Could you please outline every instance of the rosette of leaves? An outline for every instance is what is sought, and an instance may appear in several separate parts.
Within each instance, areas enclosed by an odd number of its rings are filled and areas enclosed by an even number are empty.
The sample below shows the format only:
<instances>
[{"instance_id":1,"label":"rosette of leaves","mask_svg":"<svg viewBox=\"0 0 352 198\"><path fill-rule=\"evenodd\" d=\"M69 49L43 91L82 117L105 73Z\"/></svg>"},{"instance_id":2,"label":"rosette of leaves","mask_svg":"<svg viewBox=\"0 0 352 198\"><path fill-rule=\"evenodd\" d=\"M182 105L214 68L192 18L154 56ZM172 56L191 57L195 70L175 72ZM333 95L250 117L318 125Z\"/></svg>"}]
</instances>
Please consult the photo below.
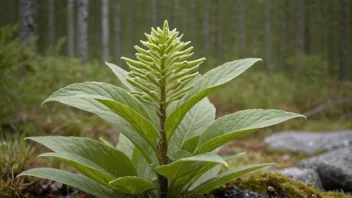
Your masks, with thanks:
<instances>
[{"instance_id":1,"label":"rosette of leaves","mask_svg":"<svg viewBox=\"0 0 352 198\"><path fill-rule=\"evenodd\" d=\"M277 110L269 110L255 109L240 111L215 120L215 109L208 99L207 95L229 82L260 60L256 58L242 59L226 63L209 71L202 76L195 71L205 59L189 60L192 54L192 47L187 47L190 42L182 42L179 33L175 30L170 31L166 20L162 28L152 29L151 34L146 34L148 41L141 41L143 48L135 45L137 60L123 58L130 69L129 73L116 65L107 63L119 80L125 85L126 90L110 84L98 82L91 82L72 84L53 93L45 102L55 101L81 109L95 114L116 128L121 134L119 142L116 146L103 139L99 141L81 137L64 137L56 136L34 137L26 138L42 144L52 150L52 152L41 154L42 157L53 157L77 169L77 174L61 170L49 168L37 168L25 171L20 175L26 175L40 177L57 181L74 187L98 197L125 197L126 195L140 197L174 197L179 194L186 193L207 193L238 177L272 165L273 164L256 164L228 170L219 174L221 166L229 167L227 161L235 158L241 154L225 157L221 157L213 151L228 142L248 135L259 129L277 124L290 119L303 116L298 114Z\"/></svg>"}]
</instances>

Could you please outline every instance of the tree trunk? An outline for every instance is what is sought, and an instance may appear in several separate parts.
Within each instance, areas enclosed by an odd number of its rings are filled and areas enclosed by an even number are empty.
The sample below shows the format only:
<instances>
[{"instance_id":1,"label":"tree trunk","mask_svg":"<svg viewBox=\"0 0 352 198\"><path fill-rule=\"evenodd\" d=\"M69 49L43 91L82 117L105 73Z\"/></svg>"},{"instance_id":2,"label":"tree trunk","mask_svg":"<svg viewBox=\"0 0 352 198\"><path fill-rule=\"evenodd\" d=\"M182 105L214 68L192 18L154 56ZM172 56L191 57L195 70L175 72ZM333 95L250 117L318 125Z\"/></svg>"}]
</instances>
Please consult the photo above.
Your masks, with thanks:
<instances>
[{"instance_id":1,"label":"tree trunk","mask_svg":"<svg viewBox=\"0 0 352 198\"><path fill-rule=\"evenodd\" d=\"M179 12L179 0L174 0L174 17L173 24L172 26L176 28L180 26L178 26L179 15L180 17Z\"/></svg>"},{"instance_id":2,"label":"tree trunk","mask_svg":"<svg viewBox=\"0 0 352 198\"><path fill-rule=\"evenodd\" d=\"M265 60L264 60L266 67L267 74L270 75L271 56L272 46L271 33L271 29L270 8L270 0L266 0L265 3L266 3L265 14Z\"/></svg>"},{"instance_id":3,"label":"tree trunk","mask_svg":"<svg viewBox=\"0 0 352 198\"><path fill-rule=\"evenodd\" d=\"M205 0L204 3L204 22L203 26L204 30L203 29L204 37L204 48L205 56L207 56L209 52L210 42L210 32L209 28L210 18L210 0Z\"/></svg>"},{"instance_id":4,"label":"tree trunk","mask_svg":"<svg viewBox=\"0 0 352 198\"><path fill-rule=\"evenodd\" d=\"M341 20L340 24L341 28L340 42L340 80L347 80L348 78L348 59L349 51L348 47L349 41L349 36L348 32L349 28L349 0L340 0L341 4L342 11L341 14Z\"/></svg>"},{"instance_id":5,"label":"tree trunk","mask_svg":"<svg viewBox=\"0 0 352 198\"><path fill-rule=\"evenodd\" d=\"M157 27L158 17L158 0L152 0L152 24L155 29Z\"/></svg>"},{"instance_id":6,"label":"tree trunk","mask_svg":"<svg viewBox=\"0 0 352 198\"><path fill-rule=\"evenodd\" d=\"M103 62L107 60L109 57L109 40L110 36L109 21L109 0L104 0L100 1L102 2L102 56Z\"/></svg>"},{"instance_id":7,"label":"tree trunk","mask_svg":"<svg viewBox=\"0 0 352 198\"><path fill-rule=\"evenodd\" d=\"M127 32L128 37L125 43L126 43L127 48L128 50L128 54L129 54L133 55L134 53L132 46L134 45L135 35L133 30L134 26L134 11L133 7L134 5L132 1L131 0L127 2L129 3L128 4L129 10L128 9L126 16L127 14L127 25L125 27L125 32Z\"/></svg>"},{"instance_id":8,"label":"tree trunk","mask_svg":"<svg viewBox=\"0 0 352 198\"><path fill-rule=\"evenodd\" d=\"M197 16L196 11L196 0L191 0L191 9L190 13L192 13L190 19L190 24L191 22L190 26L191 28L192 42L193 40L195 44L196 43L197 37L197 31L195 27L197 27L196 24L196 20Z\"/></svg>"},{"instance_id":9,"label":"tree trunk","mask_svg":"<svg viewBox=\"0 0 352 198\"><path fill-rule=\"evenodd\" d=\"M280 72L283 72L286 67L285 68L286 64L287 48L287 35L288 31L287 30L287 26L288 16L286 7L287 3L287 0L282 0L281 11L281 21L280 19L281 25L281 34L280 32L281 37L280 42L280 46L279 69Z\"/></svg>"},{"instance_id":10,"label":"tree trunk","mask_svg":"<svg viewBox=\"0 0 352 198\"><path fill-rule=\"evenodd\" d=\"M216 27L217 31L216 32L217 36L216 39L216 58L217 66L222 60L222 54L223 56L222 50L223 46L222 37L222 30L221 25L222 27L222 21L221 8L220 1L216 1Z\"/></svg>"},{"instance_id":11,"label":"tree trunk","mask_svg":"<svg viewBox=\"0 0 352 198\"><path fill-rule=\"evenodd\" d=\"M88 18L89 4L89 0L79 0L78 3L78 35L77 33L78 41L78 54L83 63L87 63L88 61Z\"/></svg>"},{"instance_id":12,"label":"tree trunk","mask_svg":"<svg viewBox=\"0 0 352 198\"><path fill-rule=\"evenodd\" d=\"M239 49L240 57L242 57L245 55L246 47L246 34L245 27L246 23L245 14L245 7L244 0L238 0L239 14L238 18L239 34Z\"/></svg>"},{"instance_id":13,"label":"tree trunk","mask_svg":"<svg viewBox=\"0 0 352 198\"><path fill-rule=\"evenodd\" d=\"M68 0L67 7L67 11L68 15L67 20L68 27L67 28L68 33L67 48L68 56L70 57L74 57L74 52L75 48L74 41L74 35L75 31L74 24L74 0Z\"/></svg>"},{"instance_id":14,"label":"tree trunk","mask_svg":"<svg viewBox=\"0 0 352 198\"><path fill-rule=\"evenodd\" d=\"M121 55L121 9L120 0L114 0L114 45L115 43L114 49L114 53L115 61L116 63L119 59Z\"/></svg>"},{"instance_id":15,"label":"tree trunk","mask_svg":"<svg viewBox=\"0 0 352 198\"><path fill-rule=\"evenodd\" d=\"M297 40L296 55L297 59L296 70L298 70L301 68L302 64L302 58L304 54L304 49L305 43L304 36L305 38L305 33L304 29L305 25L305 17L304 12L305 8L304 3L305 0L297 0L297 13L296 17L297 23Z\"/></svg>"},{"instance_id":16,"label":"tree trunk","mask_svg":"<svg viewBox=\"0 0 352 198\"><path fill-rule=\"evenodd\" d=\"M48 18L49 36L49 48L51 52L54 48L55 42L55 31L56 33L55 24L55 0L49 0L48 2L49 6L48 13Z\"/></svg>"},{"instance_id":17,"label":"tree trunk","mask_svg":"<svg viewBox=\"0 0 352 198\"><path fill-rule=\"evenodd\" d=\"M19 0L19 6L20 24L19 35L21 39L27 39L31 37L35 36L36 27L35 14L35 0ZM29 45L33 45L35 43L30 42L26 43Z\"/></svg>"}]
</instances>

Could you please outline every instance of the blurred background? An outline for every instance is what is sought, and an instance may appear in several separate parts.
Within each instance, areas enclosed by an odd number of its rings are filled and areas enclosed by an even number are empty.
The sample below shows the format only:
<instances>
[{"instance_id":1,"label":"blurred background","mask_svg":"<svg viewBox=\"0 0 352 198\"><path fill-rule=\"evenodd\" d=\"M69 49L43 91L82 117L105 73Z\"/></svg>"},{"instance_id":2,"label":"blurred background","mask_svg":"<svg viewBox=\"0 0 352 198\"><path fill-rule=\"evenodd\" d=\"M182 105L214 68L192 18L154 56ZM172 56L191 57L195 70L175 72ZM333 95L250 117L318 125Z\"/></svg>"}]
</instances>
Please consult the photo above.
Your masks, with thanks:
<instances>
[{"instance_id":1,"label":"blurred background","mask_svg":"<svg viewBox=\"0 0 352 198\"><path fill-rule=\"evenodd\" d=\"M301 113L307 116L308 120L298 119L259 132L236 145L253 151L248 158L251 163L260 162L278 162L284 166L294 163L301 156L293 157L288 161L280 162L282 153L271 153L266 151L261 144L263 138L271 133L289 130L312 131L320 132L352 129L352 0L167 0L0 0L0 138L8 142L6 147L1 147L0 164L3 168L1 174L3 178L12 177L28 166L32 167L45 162L39 161L24 163L33 156L30 147L22 142L23 136L46 135L62 135L85 136L96 138L103 136L116 143L117 139L116 131L94 115L79 111L60 104L47 104L41 107L41 103L56 90L75 82L100 81L120 85L116 77L104 64L105 59L127 69L126 65L120 60L121 56L133 58L135 52L133 45L139 45L139 40L145 40L144 32L149 33L151 27L162 26L164 20L168 20L171 28L176 28L184 35L183 39L192 41L194 48L194 58L207 57L206 61L201 68L201 74L228 61L250 57L262 58L264 62L257 64L245 73L211 95L210 99L217 108L217 116L249 108L272 108ZM263 159L263 151L268 155Z\"/></svg>"},{"instance_id":2,"label":"blurred background","mask_svg":"<svg viewBox=\"0 0 352 198\"><path fill-rule=\"evenodd\" d=\"M157 0L21 0L6 1L2 0L0 8L0 64L1 78L0 119L2 131L25 131L32 134L72 134L79 135L83 131L91 131L92 137L106 134L98 131L112 131L97 118L58 104L51 104L40 107L41 102L57 89L75 82L92 81L103 81L115 84L120 84L104 63L105 59L127 69L126 65L120 60L120 56L133 57L135 52L133 45L139 45L139 40L145 39L144 32L150 32L151 27L161 26L164 20L168 20L171 28L177 28L184 36L184 40L190 40L195 48L194 58L206 56L207 60L200 70L203 73L225 62L246 57L259 57L265 61L256 65L243 75L210 96L211 100L216 106L220 115L247 108L276 108L305 114L309 121L295 121L279 126L278 130L294 129L320 131L352 128L352 51L351 46L352 25L352 4L350 0L178 0L163 1Z\"/></svg>"},{"instance_id":3,"label":"blurred background","mask_svg":"<svg viewBox=\"0 0 352 198\"><path fill-rule=\"evenodd\" d=\"M350 0L180 0L162 1L158 0L16 0L12 1L1 1L0 12L0 63L1 79L0 118L2 130L26 130L29 126L31 133L65 133L69 131L76 133L104 125L84 122L74 110L53 103L40 108L40 103L54 91L73 82L94 81L102 81L119 84L114 76L104 64L105 59L127 69L126 65L120 60L120 56L133 57L135 52L133 46L145 39L144 32L150 32L151 27L161 26L164 20L168 20L171 28L177 28L184 36L184 40L191 40L195 50L194 58L206 56L207 60L201 69L203 73L225 62L246 57L258 57L263 59L264 63L259 63L243 75L212 95L211 100L218 108L218 115L249 108L275 108L302 113L309 117L309 122L303 121L291 122L289 126L283 125L283 129L328 130L352 128L352 51L351 46L352 25L352 4ZM82 113L85 119L92 119L99 123L99 119Z\"/></svg>"}]
</instances>

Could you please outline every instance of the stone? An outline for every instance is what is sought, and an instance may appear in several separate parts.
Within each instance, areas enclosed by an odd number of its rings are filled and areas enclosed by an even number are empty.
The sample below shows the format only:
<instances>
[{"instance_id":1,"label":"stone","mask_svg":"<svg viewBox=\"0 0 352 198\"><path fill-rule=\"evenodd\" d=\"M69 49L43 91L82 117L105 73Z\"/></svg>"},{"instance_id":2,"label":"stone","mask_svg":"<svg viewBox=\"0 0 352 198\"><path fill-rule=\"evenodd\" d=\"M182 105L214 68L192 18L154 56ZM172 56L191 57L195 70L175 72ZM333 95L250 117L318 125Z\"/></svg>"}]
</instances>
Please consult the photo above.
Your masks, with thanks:
<instances>
[{"instance_id":1,"label":"stone","mask_svg":"<svg viewBox=\"0 0 352 198\"><path fill-rule=\"evenodd\" d=\"M304 184L311 185L320 190L324 190L319 176L317 172L315 170L311 169L302 169L295 167L291 167L293 168L289 168L278 170L274 170L274 172L277 172L285 176L289 177L294 180L299 181Z\"/></svg>"},{"instance_id":2,"label":"stone","mask_svg":"<svg viewBox=\"0 0 352 198\"><path fill-rule=\"evenodd\" d=\"M331 150L346 147L352 145L352 132L350 129L345 131L327 132L298 132L300 131L283 132L271 135L265 139L265 143L269 145L270 147L275 149L286 150L294 152L303 152L308 154L312 154L318 151L325 150Z\"/></svg>"},{"instance_id":3,"label":"stone","mask_svg":"<svg viewBox=\"0 0 352 198\"><path fill-rule=\"evenodd\" d=\"M225 189L219 189L214 191L214 197L219 198L267 198L268 196L254 192L248 190L244 190L239 188L235 185L231 185L233 186L228 187Z\"/></svg>"},{"instance_id":4,"label":"stone","mask_svg":"<svg viewBox=\"0 0 352 198\"><path fill-rule=\"evenodd\" d=\"M317 172L321 180L324 189L329 190L341 189L347 192L352 192L352 146L344 148L335 150L313 157L301 161L296 165L299 167L313 169Z\"/></svg>"}]
</instances>

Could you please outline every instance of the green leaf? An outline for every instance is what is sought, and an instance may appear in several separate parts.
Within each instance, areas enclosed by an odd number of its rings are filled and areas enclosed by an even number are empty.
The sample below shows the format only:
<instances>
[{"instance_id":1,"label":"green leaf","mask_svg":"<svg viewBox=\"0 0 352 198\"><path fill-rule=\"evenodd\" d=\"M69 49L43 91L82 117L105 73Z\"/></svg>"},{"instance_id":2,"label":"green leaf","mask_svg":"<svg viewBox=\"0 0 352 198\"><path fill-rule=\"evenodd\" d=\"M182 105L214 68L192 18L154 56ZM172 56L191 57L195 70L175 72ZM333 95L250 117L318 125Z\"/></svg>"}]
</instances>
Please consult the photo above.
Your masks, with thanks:
<instances>
[{"instance_id":1,"label":"green leaf","mask_svg":"<svg viewBox=\"0 0 352 198\"><path fill-rule=\"evenodd\" d=\"M137 131L124 119L99 102L94 99L97 98L107 98L115 100L130 107L141 115L144 115L148 117L148 112L144 109L142 104L138 100L131 96L124 90L115 86L103 83L90 82L88 83L79 83L70 85L55 92L44 102L55 101L93 113L97 115L110 124L129 139L142 153L145 158L151 163L158 165L159 163L158 159L153 147L143 138L141 134Z\"/></svg>"},{"instance_id":2,"label":"green leaf","mask_svg":"<svg viewBox=\"0 0 352 198\"><path fill-rule=\"evenodd\" d=\"M215 154L211 153L205 153L200 155L179 159L179 160L169 164L157 167L155 170L161 175L167 178L169 182L169 188L168 197L172 197L179 193L183 192L185 186L193 177L197 171L204 166L209 164L213 165L220 164L227 166L227 163L219 156Z\"/></svg>"},{"instance_id":3,"label":"green leaf","mask_svg":"<svg viewBox=\"0 0 352 198\"><path fill-rule=\"evenodd\" d=\"M170 114L167 118L165 124L165 129L168 139L172 136L173 133L188 111L197 103L209 94L221 86L232 80L234 78L241 74L255 63L261 60L256 58L251 58L247 59L243 59L230 62L218 67L211 70L201 77L194 85L195 87L186 94L184 98L179 101L179 106L173 111Z\"/></svg>"},{"instance_id":4,"label":"green leaf","mask_svg":"<svg viewBox=\"0 0 352 198\"><path fill-rule=\"evenodd\" d=\"M271 126L294 118L301 117L305 117L299 114L277 110L271 110L253 109L251 110L247 110L241 111L222 117L218 119L211 125L210 125L200 137L198 143L198 147L194 153L197 154L209 152L217 148L234 139L237 139L245 136L261 128Z\"/></svg>"},{"instance_id":5,"label":"green leaf","mask_svg":"<svg viewBox=\"0 0 352 198\"><path fill-rule=\"evenodd\" d=\"M110 84L99 82L87 82L83 83L76 83L60 89L55 92L48 98L43 102L43 104L51 101L55 101L60 102L66 104L66 100L73 98L71 97L80 98L106 99L116 100L115 101L130 107L132 109L140 114L147 119L151 120L148 112L143 106L137 99L133 97L125 90Z\"/></svg>"},{"instance_id":6,"label":"green leaf","mask_svg":"<svg viewBox=\"0 0 352 198\"><path fill-rule=\"evenodd\" d=\"M202 193L206 193L211 191L233 180L246 174L251 173L270 166L274 165L276 165L272 163L268 163L266 164L251 165L240 167L241 168L232 169L221 174L218 177L211 180L207 182L193 190L193 192Z\"/></svg>"},{"instance_id":7,"label":"green leaf","mask_svg":"<svg viewBox=\"0 0 352 198\"><path fill-rule=\"evenodd\" d=\"M171 153L168 154L169 159L173 160L171 161L176 161L183 158L187 158L192 156L192 153L188 152L189 151L180 150L179 151Z\"/></svg>"},{"instance_id":8,"label":"green leaf","mask_svg":"<svg viewBox=\"0 0 352 198\"><path fill-rule=\"evenodd\" d=\"M133 152L133 151L135 147L133 144L125 135L121 134L119 136L118 142L116 146L116 148L125 154L132 160Z\"/></svg>"},{"instance_id":9,"label":"green leaf","mask_svg":"<svg viewBox=\"0 0 352 198\"><path fill-rule=\"evenodd\" d=\"M148 181L141 178L132 176L127 176L129 177L122 177L114 180L109 183L109 187L118 192L125 193L125 194L138 195L148 190L156 189L157 188L155 185Z\"/></svg>"},{"instance_id":10,"label":"green leaf","mask_svg":"<svg viewBox=\"0 0 352 198\"><path fill-rule=\"evenodd\" d=\"M210 180L216 177L221 169L221 165L215 165L210 166L205 166L201 169L197 171L194 178L191 179L191 180L186 187L188 191L191 191L197 187L205 182Z\"/></svg>"},{"instance_id":11,"label":"green leaf","mask_svg":"<svg viewBox=\"0 0 352 198\"><path fill-rule=\"evenodd\" d=\"M169 164L160 166L156 168L156 171L160 174L166 177L171 180L175 179L178 176L180 176L180 173L187 172L185 169L182 169L185 164L193 164L193 162L214 162L218 164L222 164L226 166L228 166L227 162L217 155L212 153L205 153L203 154L186 158L179 159L179 160ZM189 168L191 167L187 167L185 168Z\"/></svg>"},{"instance_id":12,"label":"green leaf","mask_svg":"<svg viewBox=\"0 0 352 198\"><path fill-rule=\"evenodd\" d=\"M110 110L114 112L125 119L128 123L138 131L145 140L148 140L148 142L155 150L156 153L157 151L155 145L158 138L158 132L155 128L151 122L128 106L109 99L95 99L100 102L110 109Z\"/></svg>"},{"instance_id":13,"label":"green leaf","mask_svg":"<svg viewBox=\"0 0 352 198\"><path fill-rule=\"evenodd\" d=\"M66 153L56 153L52 152L50 153L45 153L38 156L41 157L53 157L59 160L60 161L65 163L73 167L79 172L84 175L104 185L107 185L109 181L118 178L116 177L105 170L91 161L81 157L77 155L74 155Z\"/></svg>"},{"instance_id":14,"label":"green leaf","mask_svg":"<svg viewBox=\"0 0 352 198\"><path fill-rule=\"evenodd\" d=\"M100 198L121 198L125 196L121 195L120 195L112 190L102 185L83 175L78 174L74 174L66 171L50 168L35 168L23 172L17 176L33 176L56 181L78 189L93 195Z\"/></svg>"},{"instance_id":15,"label":"green leaf","mask_svg":"<svg viewBox=\"0 0 352 198\"><path fill-rule=\"evenodd\" d=\"M131 151L133 151L132 161L137 171L138 176L142 178L151 182L156 179L157 179L157 176L155 172L142 155L140 151L136 148L135 148Z\"/></svg>"},{"instance_id":16,"label":"green leaf","mask_svg":"<svg viewBox=\"0 0 352 198\"><path fill-rule=\"evenodd\" d=\"M200 136L196 136L192 138L187 140L183 145L182 149L191 153L195 153L193 152L196 150L198 142Z\"/></svg>"},{"instance_id":17,"label":"green leaf","mask_svg":"<svg viewBox=\"0 0 352 198\"><path fill-rule=\"evenodd\" d=\"M211 104L208 98L204 98L198 103L186 114L184 118L180 123L175 131L171 137L169 143L169 149L168 149L170 153L175 152L181 150L185 142L190 139L201 134L215 119L215 114L216 110L213 104Z\"/></svg>"},{"instance_id":18,"label":"green leaf","mask_svg":"<svg viewBox=\"0 0 352 198\"><path fill-rule=\"evenodd\" d=\"M112 147L106 145L98 141L87 138L77 137L48 136L47 136L43 137L33 137L27 138L42 144L57 153L48 153L40 155L42 156L49 156L58 158L74 167L83 174L103 184L108 184L108 182L116 178L126 176L133 176L137 175L135 168L130 159L122 152ZM119 167L114 163L117 161L119 162Z\"/></svg>"},{"instance_id":19,"label":"green leaf","mask_svg":"<svg viewBox=\"0 0 352 198\"><path fill-rule=\"evenodd\" d=\"M190 192L191 191L200 185L216 177L218 174L221 168L221 165L217 164L208 164L204 166L201 169L197 170L197 172L194 177L190 180L187 186L187 188ZM227 162L228 162L244 154L244 152L225 157L222 158Z\"/></svg>"},{"instance_id":20,"label":"green leaf","mask_svg":"<svg viewBox=\"0 0 352 198\"><path fill-rule=\"evenodd\" d=\"M135 90L134 86L132 86L128 81L127 82L125 78L127 77L127 73L128 73L127 71L121 68L116 65L111 63L105 62L106 64L113 72L122 83L125 86L131 91L134 91Z\"/></svg>"},{"instance_id":21,"label":"green leaf","mask_svg":"<svg viewBox=\"0 0 352 198\"><path fill-rule=\"evenodd\" d=\"M102 137L99 137L99 140L106 145L110 146L114 148L115 146L110 142Z\"/></svg>"},{"instance_id":22,"label":"green leaf","mask_svg":"<svg viewBox=\"0 0 352 198\"><path fill-rule=\"evenodd\" d=\"M127 155L132 161L135 167L138 176L149 181L154 181L152 180L156 179L156 174L150 165L143 156L139 149L134 146L123 134L120 134L118 143L116 147L118 149Z\"/></svg>"}]
</instances>

